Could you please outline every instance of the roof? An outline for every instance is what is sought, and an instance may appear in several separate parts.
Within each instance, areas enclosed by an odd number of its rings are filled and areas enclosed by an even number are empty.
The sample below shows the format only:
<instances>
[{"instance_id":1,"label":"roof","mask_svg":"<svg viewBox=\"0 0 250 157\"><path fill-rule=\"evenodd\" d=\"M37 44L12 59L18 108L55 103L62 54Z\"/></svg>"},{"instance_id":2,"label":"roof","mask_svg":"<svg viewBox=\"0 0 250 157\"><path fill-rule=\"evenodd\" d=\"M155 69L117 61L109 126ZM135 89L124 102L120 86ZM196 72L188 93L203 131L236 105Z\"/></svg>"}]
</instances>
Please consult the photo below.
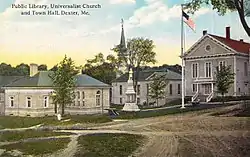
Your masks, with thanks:
<instances>
[{"instance_id":1,"label":"roof","mask_svg":"<svg viewBox=\"0 0 250 157\"><path fill-rule=\"evenodd\" d=\"M181 80L181 74L175 72L170 70L163 72L156 72L153 74L160 76L164 76L165 74L165 79L170 80Z\"/></svg>"},{"instance_id":2,"label":"roof","mask_svg":"<svg viewBox=\"0 0 250 157\"><path fill-rule=\"evenodd\" d=\"M7 87L52 87L52 79L48 76L54 72L52 71L41 71L32 77L28 76L27 76L23 78L6 85L4 86ZM79 87L108 87L110 86L106 84L89 76L85 74L81 74L76 76L76 86Z\"/></svg>"},{"instance_id":3,"label":"roof","mask_svg":"<svg viewBox=\"0 0 250 157\"><path fill-rule=\"evenodd\" d=\"M25 76L0 76L0 87L4 86L10 83L19 79L23 78Z\"/></svg>"},{"instance_id":4,"label":"roof","mask_svg":"<svg viewBox=\"0 0 250 157\"><path fill-rule=\"evenodd\" d=\"M154 71L141 71L139 72L138 81L145 81L148 77L154 73ZM127 73L126 73L122 75L113 81L114 82L127 82L129 74ZM134 77L135 73L135 71L133 74Z\"/></svg>"},{"instance_id":5,"label":"roof","mask_svg":"<svg viewBox=\"0 0 250 157\"><path fill-rule=\"evenodd\" d=\"M0 88L10 83L19 79L23 78L23 76L0 76ZM0 89L0 92L2 92L2 89Z\"/></svg>"},{"instance_id":6,"label":"roof","mask_svg":"<svg viewBox=\"0 0 250 157\"><path fill-rule=\"evenodd\" d=\"M210 34L208 34L217 40L228 46L238 52L249 54L250 47L250 43L248 43L241 41L230 39L229 39L222 37Z\"/></svg>"},{"instance_id":7,"label":"roof","mask_svg":"<svg viewBox=\"0 0 250 157\"><path fill-rule=\"evenodd\" d=\"M157 71L158 70L154 71L150 70L151 71L145 70L147 71L140 71L139 74L138 81L147 81L148 78L152 76L153 76L153 74L161 75L165 75L166 79L173 80L180 80L181 78L181 74L178 73L171 70L169 70L163 69L165 70ZM121 77L120 77L113 81L114 82L127 82L128 78L128 73L123 74ZM134 73L135 75L135 72Z\"/></svg>"}]
</instances>

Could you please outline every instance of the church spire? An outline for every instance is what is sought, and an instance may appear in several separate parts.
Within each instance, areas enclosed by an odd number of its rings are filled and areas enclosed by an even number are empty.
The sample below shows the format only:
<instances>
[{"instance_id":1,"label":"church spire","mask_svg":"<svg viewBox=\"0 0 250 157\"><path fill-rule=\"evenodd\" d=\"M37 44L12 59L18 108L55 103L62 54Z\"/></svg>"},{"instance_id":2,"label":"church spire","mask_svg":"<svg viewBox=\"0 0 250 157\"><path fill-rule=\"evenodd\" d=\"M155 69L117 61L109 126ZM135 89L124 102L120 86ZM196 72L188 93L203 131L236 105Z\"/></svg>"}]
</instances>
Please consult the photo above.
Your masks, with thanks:
<instances>
[{"instance_id":1,"label":"church spire","mask_svg":"<svg viewBox=\"0 0 250 157\"><path fill-rule=\"evenodd\" d=\"M127 52L125 52L126 50L126 44L124 30L124 22L122 18L121 21L121 29L122 27L121 33L120 48L121 51L119 51L123 54Z\"/></svg>"}]
</instances>

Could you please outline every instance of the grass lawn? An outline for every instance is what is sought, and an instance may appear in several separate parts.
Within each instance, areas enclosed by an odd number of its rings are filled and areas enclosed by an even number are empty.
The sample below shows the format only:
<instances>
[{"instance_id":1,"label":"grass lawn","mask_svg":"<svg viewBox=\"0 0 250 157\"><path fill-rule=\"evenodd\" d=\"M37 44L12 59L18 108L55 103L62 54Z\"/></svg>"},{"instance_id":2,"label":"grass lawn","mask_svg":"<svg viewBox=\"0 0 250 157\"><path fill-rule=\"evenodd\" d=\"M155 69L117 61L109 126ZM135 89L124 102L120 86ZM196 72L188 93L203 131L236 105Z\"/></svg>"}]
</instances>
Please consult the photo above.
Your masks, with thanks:
<instances>
[{"instance_id":1,"label":"grass lawn","mask_svg":"<svg viewBox=\"0 0 250 157\"><path fill-rule=\"evenodd\" d=\"M72 135L72 133L62 132L56 132L40 130L27 130L23 131L14 131L0 132L0 142L13 141L17 141L23 139L31 138L44 137L58 136L63 135Z\"/></svg>"},{"instance_id":2,"label":"grass lawn","mask_svg":"<svg viewBox=\"0 0 250 157\"><path fill-rule=\"evenodd\" d=\"M62 149L66 148L68 143L70 142L70 138L62 138L58 139L48 140L43 140L32 142L19 143L7 145L1 146L0 149L4 149L8 151L14 150L18 150L24 153L24 155L42 155L55 152L61 149ZM7 154L6 152L5 154Z\"/></svg>"},{"instance_id":3,"label":"grass lawn","mask_svg":"<svg viewBox=\"0 0 250 157\"><path fill-rule=\"evenodd\" d=\"M205 105L189 106L184 109L180 109L180 107L177 108L165 109L147 111L131 112L120 112L119 111L120 115L114 118L121 119L129 119L146 118L151 117L162 116L172 114L179 114L194 111L199 111L203 110L208 109L219 107L222 107L229 106L229 104L222 105L222 104L215 105L211 104L207 105Z\"/></svg>"},{"instance_id":4,"label":"grass lawn","mask_svg":"<svg viewBox=\"0 0 250 157\"><path fill-rule=\"evenodd\" d=\"M68 124L85 123L102 123L112 121L110 117L106 115L83 115L71 116L67 115L62 119L72 119L69 121L65 121L67 122L62 121L58 121L56 116L46 117L24 117L6 116L0 116L0 129L9 128L22 128L29 127L40 124L51 125L64 125Z\"/></svg>"},{"instance_id":5,"label":"grass lawn","mask_svg":"<svg viewBox=\"0 0 250 157\"><path fill-rule=\"evenodd\" d=\"M91 135L80 136L78 140L78 144L80 145L80 149L79 150L75 155L75 157L81 157L85 156L90 157L127 157L140 146L144 137L139 135L123 134L89 134Z\"/></svg>"}]
</instances>

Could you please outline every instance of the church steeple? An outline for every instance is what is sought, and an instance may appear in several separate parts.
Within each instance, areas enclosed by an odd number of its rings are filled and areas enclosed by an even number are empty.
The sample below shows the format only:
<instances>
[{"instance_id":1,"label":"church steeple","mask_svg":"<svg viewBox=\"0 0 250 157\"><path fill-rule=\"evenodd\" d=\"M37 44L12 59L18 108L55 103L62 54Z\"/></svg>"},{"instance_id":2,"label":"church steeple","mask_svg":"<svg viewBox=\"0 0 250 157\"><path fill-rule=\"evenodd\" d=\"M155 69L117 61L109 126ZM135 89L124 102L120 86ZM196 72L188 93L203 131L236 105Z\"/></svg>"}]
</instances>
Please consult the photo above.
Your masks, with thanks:
<instances>
[{"instance_id":1,"label":"church steeple","mask_svg":"<svg viewBox=\"0 0 250 157\"><path fill-rule=\"evenodd\" d=\"M127 54L126 43L124 29L124 22L122 18L121 20L121 37L119 47L119 51L118 56L121 57L125 57ZM116 74L116 78L120 77L120 75L126 71L126 67L124 67L121 65L119 65L118 68L118 70Z\"/></svg>"},{"instance_id":2,"label":"church steeple","mask_svg":"<svg viewBox=\"0 0 250 157\"><path fill-rule=\"evenodd\" d=\"M124 31L124 22L122 18L121 21L121 29L122 27L121 33L120 48L120 52L121 54L125 54L126 52L126 43Z\"/></svg>"}]
</instances>

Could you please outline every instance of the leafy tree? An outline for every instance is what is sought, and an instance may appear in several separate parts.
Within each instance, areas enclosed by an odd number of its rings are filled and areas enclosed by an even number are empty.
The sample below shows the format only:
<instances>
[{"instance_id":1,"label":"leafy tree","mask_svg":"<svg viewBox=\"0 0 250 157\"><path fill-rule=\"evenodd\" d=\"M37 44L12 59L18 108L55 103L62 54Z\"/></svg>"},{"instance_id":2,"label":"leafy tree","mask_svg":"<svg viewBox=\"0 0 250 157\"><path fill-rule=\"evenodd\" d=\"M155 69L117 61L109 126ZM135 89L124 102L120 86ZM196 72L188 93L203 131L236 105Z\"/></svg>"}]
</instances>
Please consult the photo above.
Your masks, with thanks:
<instances>
[{"instance_id":1,"label":"leafy tree","mask_svg":"<svg viewBox=\"0 0 250 157\"><path fill-rule=\"evenodd\" d=\"M42 64L38 66L38 70L41 71L47 71L47 65L43 64Z\"/></svg>"},{"instance_id":2,"label":"leafy tree","mask_svg":"<svg viewBox=\"0 0 250 157\"><path fill-rule=\"evenodd\" d=\"M94 59L90 59L86 61L88 62L84 65L83 69L83 73L84 73L105 83L110 84L112 83L112 79L113 81L116 77L116 59L115 57L111 55L107 56L107 58L105 61L104 55L101 53L100 53L96 55Z\"/></svg>"},{"instance_id":3,"label":"leafy tree","mask_svg":"<svg viewBox=\"0 0 250 157\"><path fill-rule=\"evenodd\" d=\"M203 4L209 5L209 4L213 5L213 9L215 10L216 9L219 14L220 15L224 15L229 11L237 11L241 22L243 27L250 38L250 28L246 20L246 17L250 17L250 1L248 0L193 0L185 7L189 9L189 12L193 13L198 10L200 9Z\"/></svg>"},{"instance_id":4,"label":"leafy tree","mask_svg":"<svg viewBox=\"0 0 250 157\"><path fill-rule=\"evenodd\" d=\"M156 75L153 77L153 81L154 82L150 83L149 95L151 98L156 100L157 107L159 103L158 100L164 98L165 94L165 90L167 83L165 77L165 75L161 76L162 75Z\"/></svg>"},{"instance_id":5,"label":"leafy tree","mask_svg":"<svg viewBox=\"0 0 250 157\"><path fill-rule=\"evenodd\" d=\"M219 68L218 66L215 73L216 79L217 93L220 93L222 96L222 101L224 105L224 97L225 93L228 93L228 91L231 86L234 82L234 74L231 69L231 66L222 66Z\"/></svg>"},{"instance_id":6,"label":"leafy tree","mask_svg":"<svg viewBox=\"0 0 250 157\"><path fill-rule=\"evenodd\" d=\"M52 67L49 71L54 71L58 70L58 65L56 65Z\"/></svg>"},{"instance_id":7,"label":"leafy tree","mask_svg":"<svg viewBox=\"0 0 250 157\"><path fill-rule=\"evenodd\" d=\"M0 65L0 75L5 76L9 76L13 75L14 70L12 66L10 64L2 63Z\"/></svg>"},{"instance_id":8,"label":"leafy tree","mask_svg":"<svg viewBox=\"0 0 250 157\"><path fill-rule=\"evenodd\" d=\"M131 67L135 71L134 82L134 89L136 90L137 85L138 81L139 73L141 66L144 66L151 63L154 64L156 63L156 59L155 58L156 54L153 50L155 46L153 42L153 40L141 38L131 38L133 39L129 39L127 42L126 54L123 53L125 52L121 50L120 45L115 46L112 50L117 53L117 64L127 67L128 72Z\"/></svg>"},{"instance_id":9,"label":"leafy tree","mask_svg":"<svg viewBox=\"0 0 250 157\"><path fill-rule=\"evenodd\" d=\"M64 113L65 105L73 103L73 101L75 97L74 91L75 89L75 81L76 83L75 76L76 76L78 72L78 68L76 67L74 62L71 58L67 58L66 54L64 58L59 64L57 70L53 72L50 76L53 82L53 90L55 91L55 95L53 98L54 105L55 104L59 104L61 109L61 114L64 115Z\"/></svg>"},{"instance_id":10,"label":"leafy tree","mask_svg":"<svg viewBox=\"0 0 250 157\"><path fill-rule=\"evenodd\" d=\"M13 74L13 75L22 76L29 75L30 68L28 64L21 63L20 65L17 65L13 71L14 71Z\"/></svg>"}]
</instances>

